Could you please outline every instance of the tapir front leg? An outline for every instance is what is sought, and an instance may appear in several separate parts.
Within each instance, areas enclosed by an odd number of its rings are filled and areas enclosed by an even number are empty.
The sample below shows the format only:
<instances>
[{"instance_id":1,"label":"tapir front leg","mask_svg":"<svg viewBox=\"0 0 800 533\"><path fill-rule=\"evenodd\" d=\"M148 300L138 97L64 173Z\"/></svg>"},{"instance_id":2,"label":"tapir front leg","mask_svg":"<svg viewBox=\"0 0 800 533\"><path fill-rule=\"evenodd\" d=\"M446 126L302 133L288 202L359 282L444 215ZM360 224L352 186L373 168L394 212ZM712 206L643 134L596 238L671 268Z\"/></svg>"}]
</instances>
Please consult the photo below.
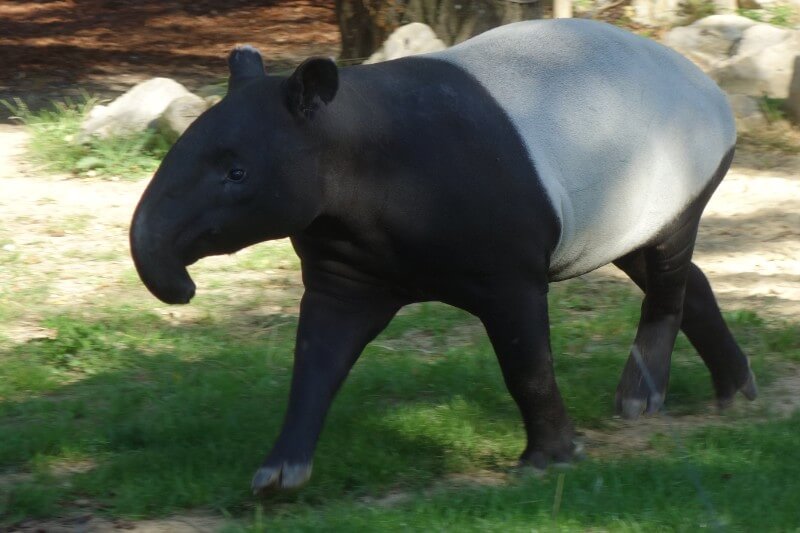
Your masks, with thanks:
<instances>
[{"instance_id":1,"label":"tapir front leg","mask_svg":"<svg viewBox=\"0 0 800 533\"><path fill-rule=\"evenodd\" d=\"M520 458L520 464L544 468L550 463L566 462L571 459L575 451L573 426L568 417L555 380L549 336L549 322L546 290L538 288L523 289L507 292L479 314L486 328L501 367L505 382L521 413L527 436L527 445Z\"/></svg>"},{"instance_id":2,"label":"tapir front leg","mask_svg":"<svg viewBox=\"0 0 800 533\"><path fill-rule=\"evenodd\" d=\"M289 404L281 432L271 451L253 478L252 489L256 494L275 489L285 489L298 487L305 483L311 475L314 451L327 412L336 393L365 346L382 331L398 310L400 305L382 296L361 296L349 299L309 290L304 294L301 303Z\"/></svg>"}]
</instances>

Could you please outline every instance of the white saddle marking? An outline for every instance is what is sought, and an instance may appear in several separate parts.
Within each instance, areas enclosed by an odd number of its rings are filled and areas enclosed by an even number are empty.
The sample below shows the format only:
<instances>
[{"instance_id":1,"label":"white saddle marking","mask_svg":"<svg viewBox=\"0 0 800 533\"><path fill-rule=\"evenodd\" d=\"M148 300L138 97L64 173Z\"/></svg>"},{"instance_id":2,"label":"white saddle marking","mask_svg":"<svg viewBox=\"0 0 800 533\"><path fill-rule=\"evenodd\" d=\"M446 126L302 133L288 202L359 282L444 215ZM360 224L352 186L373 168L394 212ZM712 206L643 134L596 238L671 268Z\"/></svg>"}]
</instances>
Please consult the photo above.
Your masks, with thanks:
<instances>
[{"instance_id":1,"label":"white saddle marking","mask_svg":"<svg viewBox=\"0 0 800 533\"><path fill-rule=\"evenodd\" d=\"M735 144L735 124L726 99L715 83L681 55L653 41L603 23L574 19L522 22L496 28L452 48L429 55L462 68L477 79L507 113L527 148L562 225L562 234L551 258L551 279L564 279L588 272L643 245L677 217L710 180L726 152Z\"/></svg>"}]
</instances>

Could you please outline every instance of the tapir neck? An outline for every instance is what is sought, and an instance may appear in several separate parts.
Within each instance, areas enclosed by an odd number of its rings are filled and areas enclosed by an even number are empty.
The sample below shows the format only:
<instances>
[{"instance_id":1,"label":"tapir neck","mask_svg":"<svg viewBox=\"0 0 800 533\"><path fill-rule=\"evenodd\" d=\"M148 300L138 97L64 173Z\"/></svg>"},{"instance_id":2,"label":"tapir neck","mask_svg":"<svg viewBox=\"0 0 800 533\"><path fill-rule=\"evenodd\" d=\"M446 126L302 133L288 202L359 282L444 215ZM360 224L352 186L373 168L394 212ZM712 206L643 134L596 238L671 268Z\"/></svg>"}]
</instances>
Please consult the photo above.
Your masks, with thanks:
<instances>
[{"instance_id":1,"label":"tapir neck","mask_svg":"<svg viewBox=\"0 0 800 533\"><path fill-rule=\"evenodd\" d=\"M558 240L558 222L536 176L536 171L519 136L502 109L468 73L444 61L422 57L341 69L340 89L333 101L314 118L325 141L319 156L325 191L323 215L297 240L309 256L320 256L320 249L330 250L325 263L345 262L364 271L383 274L434 276L442 264L455 262L472 272L496 271L505 261L516 263L508 266L532 272L544 270L544 255L527 258L506 258L499 252L514 236L525 235L530 243L550 251ZM478 257L472 252L476 246L499 251Z\"/></svg>"},{"instance_id":2,"label":"tapir neck","mask_svg":"<svg viewBox=\"0 0 800 533\"><path fill-rule=\"evenodd\" d=\"M345 219L358 215L361 210L375 211L377 202L384 202L392 183L403 174L412 171L416 156L407 152L417 143L435 143L436 132L422 124L419 119L426 110L407 106L408 96L424 86L414 74L414 67L406 61L392 61L394 67L388 71L384 64L349 67L341 69L339 90L334 100L312 120L318 120L320 170L322 174L324 187L324 201L323 214ZM434 97L429 104L435 105Z\"/></svg>"}]
</instances>

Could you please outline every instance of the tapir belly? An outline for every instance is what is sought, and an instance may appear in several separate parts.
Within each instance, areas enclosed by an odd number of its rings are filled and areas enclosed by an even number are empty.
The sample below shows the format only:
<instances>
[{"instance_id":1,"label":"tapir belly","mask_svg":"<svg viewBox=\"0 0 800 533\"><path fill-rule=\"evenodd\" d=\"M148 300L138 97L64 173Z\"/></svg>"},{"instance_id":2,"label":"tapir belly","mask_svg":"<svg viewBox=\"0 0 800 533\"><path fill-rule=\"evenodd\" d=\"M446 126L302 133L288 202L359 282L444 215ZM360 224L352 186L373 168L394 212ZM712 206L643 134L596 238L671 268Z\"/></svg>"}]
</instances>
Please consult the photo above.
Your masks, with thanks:
<instances>
[{"instance_id":1,"label":"tapir belly","mask_svg":"<svg viewBox=\"0 0 800 533\"><path fill-rule=\"evenodd\" d=\"M433 56L454 64L474 77L498 103L515 127L560 222L561 234L550 260L550 279L560 280L586 273L646 244L676 220L708 186L723 158L735 143L735 127L725 96L709 78L682 56L654 42L604 24L583 20L529 21L499 28Z\"/></svg>"}]
</instances>

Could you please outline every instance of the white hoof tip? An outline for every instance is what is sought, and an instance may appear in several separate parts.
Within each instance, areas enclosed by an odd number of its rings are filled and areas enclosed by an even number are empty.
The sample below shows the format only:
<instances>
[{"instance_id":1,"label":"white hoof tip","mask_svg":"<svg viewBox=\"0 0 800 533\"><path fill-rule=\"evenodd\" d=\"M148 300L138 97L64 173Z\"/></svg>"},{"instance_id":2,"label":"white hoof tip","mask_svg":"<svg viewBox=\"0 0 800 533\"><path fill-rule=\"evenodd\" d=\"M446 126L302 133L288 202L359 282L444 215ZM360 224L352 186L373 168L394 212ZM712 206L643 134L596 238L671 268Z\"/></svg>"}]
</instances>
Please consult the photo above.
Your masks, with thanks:
<instances>
[{"instance_id":1,"label":"white hoof tip","mask_svg":"<svg viewBox=\"0 0 800 533\"><path fill-rule=\"evenodd\" d=\"M755 377L751 370L747 380L740 390L743 395L750 401L755 400L758 396L758 389Z\"/></svg>"},{"instance_id":2,"label":"white hoof tip","mask_svg":"<svg viewBox=\"0 0 800 533\"><path fill-rule=\"evenodd\" d=\"M587 458L585 447L582 441L574 440L573 442L574 446L573 453L573 459L577 461L581 461Z\"/></svg>"},{"instance_id":3,"label":"white hoof tip","mask_svg":"<svg viewBox=\"0 0 800 533\"><path fill-rule=\"evenodd\" d=\"M644 413L648 403L644 400L636 399L624 399L621 403L620 415L627 420L636 420Z\"/></svg>"},{"instance_id":4,"label":"white hoof tip","mask_svg":"<svg viewBox=\"0 0 800 533\"><path fill-rule=\"evenodd\" d=\"M273 491L294 489L300 487L306 483L310 477L312 472L312 464L290 464L284 463L279 466L265 466L258 469L253 478L251 486L254 495L264 494Z\"/></svg>"}]
</instances>

